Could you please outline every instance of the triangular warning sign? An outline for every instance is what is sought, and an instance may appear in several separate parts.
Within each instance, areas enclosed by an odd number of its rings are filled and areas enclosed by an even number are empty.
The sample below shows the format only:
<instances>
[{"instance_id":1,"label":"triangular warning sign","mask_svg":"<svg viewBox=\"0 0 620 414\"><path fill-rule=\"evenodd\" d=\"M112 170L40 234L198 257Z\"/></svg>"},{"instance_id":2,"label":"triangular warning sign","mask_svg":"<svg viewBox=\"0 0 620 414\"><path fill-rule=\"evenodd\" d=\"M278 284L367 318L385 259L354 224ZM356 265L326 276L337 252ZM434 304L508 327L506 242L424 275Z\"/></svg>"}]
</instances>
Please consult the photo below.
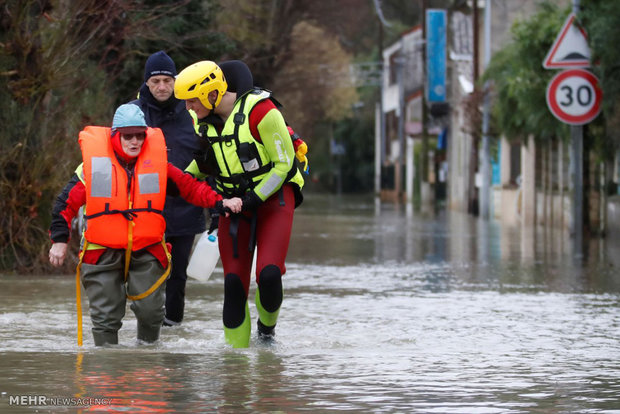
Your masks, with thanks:
<instances>
[{"instance_id":1,"label":"triangular warning sign","mask_svg":"<svg viewBox=\"0 0 620 414\"><path fill-rule=\"evenodd\" d=\"M543 62L543 67L549 69L582 68L590 66L590 49L588 45L587 36L584 30L575 23L575 14L571 13L568 17Z\"/></svg>"}]
</instances>

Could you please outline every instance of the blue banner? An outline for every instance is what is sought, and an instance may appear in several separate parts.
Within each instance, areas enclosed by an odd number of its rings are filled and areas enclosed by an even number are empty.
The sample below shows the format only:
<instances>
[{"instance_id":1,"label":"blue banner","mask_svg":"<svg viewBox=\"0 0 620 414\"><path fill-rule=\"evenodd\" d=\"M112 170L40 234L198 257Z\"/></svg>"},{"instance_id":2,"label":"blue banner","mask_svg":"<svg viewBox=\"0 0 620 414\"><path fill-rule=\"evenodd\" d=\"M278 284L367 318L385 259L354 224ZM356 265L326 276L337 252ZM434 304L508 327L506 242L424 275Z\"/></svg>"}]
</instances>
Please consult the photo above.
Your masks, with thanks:
<instances>
[{"instance_id":1,"label":"blue banner","mask_svg":"<svg viewBox=\"0 0 620 414\"><path fill-rule=\"evenodd\" d=\"M426 44L427 72L427 86L426 90L428 102L442 102L446 101L446 69L447 15L445 10L435 9L428 9L426 12L426 34L427 40Z\"/></svg>"}]
</instances>

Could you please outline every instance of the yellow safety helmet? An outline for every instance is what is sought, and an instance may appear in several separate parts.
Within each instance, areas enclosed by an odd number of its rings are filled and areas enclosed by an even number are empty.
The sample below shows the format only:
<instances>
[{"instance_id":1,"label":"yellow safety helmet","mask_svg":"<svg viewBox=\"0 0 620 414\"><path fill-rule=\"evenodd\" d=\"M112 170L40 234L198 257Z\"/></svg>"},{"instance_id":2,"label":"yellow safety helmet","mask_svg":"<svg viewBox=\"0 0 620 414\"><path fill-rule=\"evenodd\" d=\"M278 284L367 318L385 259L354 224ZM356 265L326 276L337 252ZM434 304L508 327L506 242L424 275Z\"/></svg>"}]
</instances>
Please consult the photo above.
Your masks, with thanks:
<instances>
[{"instance_id":1,"label":"yellow safety helmet","mask_svg":"<svg viewBox=\"0 0 620 414\"><path fill-rule=\"evenodd\" d=\"M175 81L174 90L175 97L179 99L185 100L193 98L199 98L201 102L206 108L211 110L218 106L224 94L227 90L228 86L221 68L214 61L200 61L189 66L182 70L177 76ZM209 101L208 98L209 93L215 90L219 93L213 106Z\"/></svg>"}]
</instances>

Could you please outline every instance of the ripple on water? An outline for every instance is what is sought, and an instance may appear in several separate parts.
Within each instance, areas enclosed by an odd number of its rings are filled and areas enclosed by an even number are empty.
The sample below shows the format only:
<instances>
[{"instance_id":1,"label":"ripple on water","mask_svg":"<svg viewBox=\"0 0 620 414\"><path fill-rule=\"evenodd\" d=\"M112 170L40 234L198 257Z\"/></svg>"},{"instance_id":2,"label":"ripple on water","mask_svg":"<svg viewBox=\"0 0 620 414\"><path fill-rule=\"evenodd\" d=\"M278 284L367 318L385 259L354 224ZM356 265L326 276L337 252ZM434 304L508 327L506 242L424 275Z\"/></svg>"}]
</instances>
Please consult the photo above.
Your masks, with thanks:
<instances>
[{"instance_id":1,"label":"ripple on water","mask_svg":"<svg viewBox=\"0 0 620 414\"><path fill-rule=\"evenodd\" d=\"M595 293L555 290L534 277L520 278L513 268L504 279L497 267L445 262L386 262L339 266L331 264L288 264L284 284L284 301L274 343L264 344L253 336L250 350L231 350L225 345L221 324L222 288L221 270L206 283L188 282L185 323L178 327L163 329L160 344L140 347L135 341L136 321L129 309L119 336L122 345L111 349L94 349L90 335L90 323L84 303L84 364L80 375L87 374L90 389L106 393L132 386L128 380L136 375L148 382L151 397L134 390L142 399L157 399L163 393L176 402L172 411L210 411L222 406L258 411L270 409L391 412L523 412L556 409L561 411L610 410L620 389L619 296L613 293ZM56 389L56 379L40 377L42 369L58 378L74 378L77 350L75 342L76 323L73 280L39 278L0 282L0 289L6 288L5 311L0 314L0 349L3 371L20 387L33 383L72 394L72 383ZM26 288L35 282L42 293L34 301ZM252 300L250 310L255 328L256 310ZM131 407L131 396L121 400L125 407ZM121 382L111 382L110 378L123 378ZM249 298L255 294L253 282Z\"/></svg>"}]
</instances>

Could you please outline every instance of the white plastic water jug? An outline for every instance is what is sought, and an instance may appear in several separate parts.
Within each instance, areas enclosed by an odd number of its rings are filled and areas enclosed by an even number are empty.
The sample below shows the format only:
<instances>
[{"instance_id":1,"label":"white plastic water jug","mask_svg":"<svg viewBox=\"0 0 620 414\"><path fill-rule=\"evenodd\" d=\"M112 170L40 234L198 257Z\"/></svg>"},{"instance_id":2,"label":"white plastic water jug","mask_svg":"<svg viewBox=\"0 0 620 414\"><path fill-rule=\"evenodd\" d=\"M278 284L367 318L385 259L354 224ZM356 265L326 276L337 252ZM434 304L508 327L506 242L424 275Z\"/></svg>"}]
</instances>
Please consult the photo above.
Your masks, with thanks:
<instances>
[{"instance_id":1,"label":"white plastic water jug","mask_svg":"<svg viewBox=\"0 0 620 414\"><path fill-rule=\"evenodd\" d=\"M207 281L210 277L220 257L218 244L217 229L210 234L206 231L202 233L194 248L186 271L188 276L203 282Z\"/></svg>"}]
</instances>

